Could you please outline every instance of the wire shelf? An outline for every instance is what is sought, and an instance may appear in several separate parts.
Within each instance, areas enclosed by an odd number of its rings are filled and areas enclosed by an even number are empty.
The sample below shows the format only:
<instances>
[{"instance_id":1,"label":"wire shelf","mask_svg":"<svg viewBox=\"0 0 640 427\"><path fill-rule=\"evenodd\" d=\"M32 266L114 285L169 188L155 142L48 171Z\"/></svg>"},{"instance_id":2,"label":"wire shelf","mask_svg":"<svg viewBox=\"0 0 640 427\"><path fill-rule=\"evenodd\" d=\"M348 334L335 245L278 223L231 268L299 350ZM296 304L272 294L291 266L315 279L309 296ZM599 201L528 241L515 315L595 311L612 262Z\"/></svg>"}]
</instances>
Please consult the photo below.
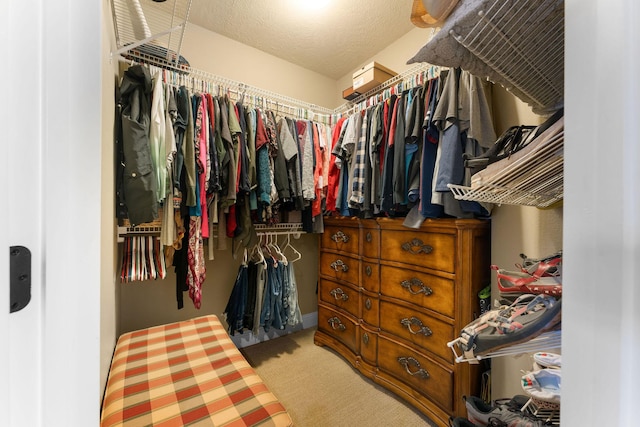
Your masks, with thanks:
<instances>
[{"instance_id":1,"label":"wire shelf","mask_svg":"<svg viewBox=\"0 0 640 427\"><path fill-rule=\"evenodd\" d=\"M486 2L485 8L477 12L477 22L467 34L459 34L453 29L449 31L453 38L500 76L503 84L516 95L531 105L537 114L547 114L557 110L564 104L564 0L523 0L521 1L502 1Z\"/></svg>"},{"instance_id":2,"label":"wire shelf","mask_svg":"<svg viewBox=\"0 0 640 427\"><path fill-rule=\"evenodd\" d=\"M473 175L470 187L451 184L447 184L456 199L486 202L500 205L504 204L533 206L541 208L549 207L563 200L564 117L562 118L525 147L508 158L503 159L490 165L485 169Z\"/></svg>"},{"instance_id":3,"label":"wire shelf","mask_svg":"<svg viewBox=\"0 0 640 427\"><path fill-rule=\"evenodd\" d=\"M192 0L167 0L160 2L149 0L111 0L113 18L117 49L115 53L119 55L135 49L143 49L148 53L164 59L168 62L177 65L181 62L184 66L184 59L180 55L183 38L187 23Z\"/></svg>"}]
</instances>

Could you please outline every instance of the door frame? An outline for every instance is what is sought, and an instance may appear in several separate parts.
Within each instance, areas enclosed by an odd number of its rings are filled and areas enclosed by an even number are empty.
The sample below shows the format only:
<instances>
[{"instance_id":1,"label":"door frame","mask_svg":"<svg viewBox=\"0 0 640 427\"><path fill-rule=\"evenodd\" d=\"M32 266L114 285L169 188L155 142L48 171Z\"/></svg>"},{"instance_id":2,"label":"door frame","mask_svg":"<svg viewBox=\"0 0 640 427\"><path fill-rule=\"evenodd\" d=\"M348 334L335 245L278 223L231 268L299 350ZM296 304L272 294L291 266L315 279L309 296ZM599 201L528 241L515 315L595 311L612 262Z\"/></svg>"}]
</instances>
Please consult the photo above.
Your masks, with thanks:
<instances>
[{"instance_id":1,"label":"door frame","mask_svg":"<svg viewBox=\"0 0 640 427\"><path fill-rule=\"evenodd\" d=\"M7 156L3 156L2 181L12 189L5 193L8 209L1 209L0 218L9 232L0 233L4 255L0 263L0 272L8 281L8 245L25 245L32 251L31 287L33 299L21 312L0 314L0 341L8 343L0 352L0 413L10 426L73 425L99 425L100 389L100 349L101 193L102 63L106 60L102 53L102 14L104 1L71 0L64 2L48 2L44 0L9 0L2 3L1 55L9 60L0 69L0 75L12 102L4 102L0 110ZM0 297L0 308L9 306L6 289Z\"/></svg>"}]
</instances>

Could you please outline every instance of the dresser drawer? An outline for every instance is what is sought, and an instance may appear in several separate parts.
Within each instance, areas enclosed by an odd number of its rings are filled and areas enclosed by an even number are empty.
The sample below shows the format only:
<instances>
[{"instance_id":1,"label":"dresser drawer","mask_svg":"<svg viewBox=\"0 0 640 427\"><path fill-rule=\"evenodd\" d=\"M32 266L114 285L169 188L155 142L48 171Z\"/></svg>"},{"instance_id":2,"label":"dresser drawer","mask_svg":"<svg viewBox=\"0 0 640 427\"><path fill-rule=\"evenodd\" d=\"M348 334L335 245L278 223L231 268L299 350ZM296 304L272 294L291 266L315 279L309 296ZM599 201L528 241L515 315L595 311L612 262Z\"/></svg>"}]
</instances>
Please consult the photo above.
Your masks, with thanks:
<instances>
[{"instance_id":1,"label":"dresser drawer","mask_svg":"<svg viewBox=\"0 0 640 427\"><path fill-rule=\"evenodd\" d=\"M322 235L322 240L321 244L323 249L337 250L350 253L356 255L359 253L359 228L357 222L353 222L354 227L339 225L333 225L325 226L325 229Z\"/></svg>"},{"instance_id":2,"label":"dresser drawer","mask_svg":"<svg viewBox=\"0 0 640 427\"><path fill-rule=\"evenodd\" d=\"M455 239L455 235L440 233L419 233L415 231L381 230L381 258L391 261L405 263L451 273L455 272L455 256L456 252Z\"/></svg>"},{"instance_id":3,"label":"dresser drawer","mask_svg":"<svg viewBox=\"0 0 640 427\"><path fill-rule=\"evenodd\" d=\"M361 284L364 289L371 292L376 293L380 293L380 265L376 262L370 262L364 259L361 262L362 273L361 274Z\"/></svg>"},{"instance_id":4,"label":"dresser drawer","mask_svg":"<svg viewBox=\"0 0 640 427\"><path fill-rule=\"evenodd\" d=\"M344 281L352 284L355 286L359 286L359 260L343 254L337 254L326 252L322 252L320 256L320 273L331 278L331 279Z\"/></svg>"},{"instance_id":5,"label":"dresser drawer","mask_svg":"<svg viewBox=\"0 0 640 427\"><path fill-rule=\"evenodd\" d=\"M433 275L408 269L403 269L386 265L380 265L380 294L395 298L423 307L453 318L454 314L454 281Z\"/></svg>"},{"instance_id":6,"label":"dresser drawer","mask_svg":"<svg viewBox=\"0 0 640 427\"><path fill-rule=\"evenodd\" d=\"M358 327L355 320L354 320L348 316L331 309L323 305L319 305L318 314L318 329L327 334L335 338L356 354L358 350L356 336Z\"/></svg>"},{"instance_id":7,"label":"dresser drawer","mask_svg":"<svg viewBox=\"0 0 640 427\"><path fill-rule=\"evenodd\" d=\"M373 366L377 365L377 357L378 337L377 333L369 329L365 326L360 326L359 330L360 334L360 353L364 361Z\"/></svg>"},{"instance_id":8,"label":"dresser drawer","mask_svg":"<svg viewBox=\"0 0 640 427\"><path fill-rule=\"evenodd\" d=\"M446 369L426 356L402 344L391 341L383 336L378 336L378 363L381 369L392 375L436 403L447 411L453 411L453 399L460 396L454 396L453 389L454 374L452 370Z\"/></svg>"},{"instance_id":9,"label":"dresser drawer","mask_svg":"<svg viewBox=\"0 0 640 427\"><path fill-rule=\"evenodd\" d=\"M362 226L361 230L362 256L374 259L378 259L380 255L380 234L379 227L376 221L370 219L361 221Z\"/></svg>"},{"instance_id":10,"label":"dresser drawer","mask_svg":"<svg viewBox=\"0 0 640 427\"><path fill-rule=\"evenodd\" d=\"M380 301L380 329L401 338L413 344L418 345L442 358L449 363L453 363L453 355L446 343L456 338L453 326L429 316L419 311L386 301Z\"/></svg>"},{"instance_id":11,"label":"dresser drawer","mask_svg":"<svg viewBox=\"0 0 640 427\"><path fill-rule=\"evenodd\" d=\"M347 311L355 317L358 317L359 307L359 292L350 286L345 284L341 284L325 279L320 279L319 294L320 300L325 303Z\"/></svg>"},{"instance_id":12,"label":"dresser drawer","mask_svg":"<svg viewBox=\"0 0 640 427\"><path fill-rule=\"evenodd\" d=\"M363 293L361 295L361 301L362 305L361 310L361 318L368 324L377 328L379 324L379 313L380 301L377 297L373 297Z\"/></svg>"}]
</instances>

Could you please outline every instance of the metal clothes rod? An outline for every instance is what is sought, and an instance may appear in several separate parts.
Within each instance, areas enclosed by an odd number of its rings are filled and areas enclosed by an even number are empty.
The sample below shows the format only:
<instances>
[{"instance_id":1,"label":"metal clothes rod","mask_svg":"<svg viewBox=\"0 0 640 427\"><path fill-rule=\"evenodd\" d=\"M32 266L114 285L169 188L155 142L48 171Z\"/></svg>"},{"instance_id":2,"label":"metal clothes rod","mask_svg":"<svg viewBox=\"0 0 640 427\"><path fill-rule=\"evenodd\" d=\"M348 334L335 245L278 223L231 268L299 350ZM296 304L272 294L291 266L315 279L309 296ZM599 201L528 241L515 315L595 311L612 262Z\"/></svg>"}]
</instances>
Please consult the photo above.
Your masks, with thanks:
<instances>
[{"instance_id":1,"label":"metal clothes rod","mask_svg":"<svg viewBox=\"0 0 640 427\"><path fill-rule=\"evenodd\" d=\"M302 223L280 223L271 225L265 224L254 224L254 227L258 236L275 235L291 235L297 240L303 232L302 227Z\"/></svg>"},{"instance_id":2,"label":"metal clothes rod","mask_svg":"<svg viewBox=\"0 0 640 427\"><path fill-rule=\"evenodd\" d=\"M259 102L271 104L276 109L280 107L291 111L299 110L297 115L302 118L311 119L326 117L327 119L336 112L333 110L270 91L248 85L244 83L210 73L187 66L177 66L162 59L136 51L129 51L126 57L118 56L119 61L127 63L137 62L143 64L157 67L181 75L175 80L185 83L185 86L192 85L193 89L198 88L202 89L211 83L223 87L225 91L231 90L241 97L242 95L260 98Z\"/></svg>"},{"instance_id":3,"label":"metal clothes rod","mask_svg":"<svg viewBox=\"0 0 640 427\"><path fill-rule=\"evenodd\" d=\"M184 85L194 90L213 92L220 89L211 87L211 83L221 87L225 92L229 91L237 95L238 99L245 96L250 96L249 102L258 107L278 110L285 109L291 114L301 118L331 123L335 122L337 118L357 107L366 109L365 105L358 106L371 96L397 85L401 85L397 91L401 92L405 84L412 87L418 84L422 78L433 78L439 74L440 67L429 64L421 63L381 84L355 99L334 109L323 107L263 89L247 85L244 83L186 66L175 65L162 59L136 51L129 51L126 57L118 56L119 61L127 63L137 62L143 64L160 68L172 73L169 83Z\"/></svg>"}]
</instances>

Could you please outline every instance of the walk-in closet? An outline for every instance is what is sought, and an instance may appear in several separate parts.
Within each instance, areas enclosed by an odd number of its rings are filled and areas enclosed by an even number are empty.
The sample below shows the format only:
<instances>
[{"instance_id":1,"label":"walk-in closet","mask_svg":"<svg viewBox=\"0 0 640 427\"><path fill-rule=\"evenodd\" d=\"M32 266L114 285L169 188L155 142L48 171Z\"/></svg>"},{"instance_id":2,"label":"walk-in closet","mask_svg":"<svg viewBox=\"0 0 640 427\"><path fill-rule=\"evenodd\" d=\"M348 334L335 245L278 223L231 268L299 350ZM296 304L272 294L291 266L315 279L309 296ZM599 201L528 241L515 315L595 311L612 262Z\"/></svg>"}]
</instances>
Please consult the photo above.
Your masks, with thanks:
<instances>
[{"instance_id":1,"label":"walk-in closet","mask_svg":"<svg viewBox=\"0 0 640 427\"><path fill-rule=\"evenodd\" d=\"M637 85L640 9L630 0L613 5L603 0L492 0L339 2L159 0L108 0L59 4L10 0L0 15L5 16L3 54L22 67L17 78L4 67L9 101L3 115L9 150L4 176L10 187L5 221L11 260L0 267L10 276L9 314L1 322L3 381L0 409L10 425L176 425L361 425L498 425L505 404L536 425L633 425L638 374L634 363L640 341L634 279L639 249L637 117L640 95Z\"/></svg>"}]
</instances>

